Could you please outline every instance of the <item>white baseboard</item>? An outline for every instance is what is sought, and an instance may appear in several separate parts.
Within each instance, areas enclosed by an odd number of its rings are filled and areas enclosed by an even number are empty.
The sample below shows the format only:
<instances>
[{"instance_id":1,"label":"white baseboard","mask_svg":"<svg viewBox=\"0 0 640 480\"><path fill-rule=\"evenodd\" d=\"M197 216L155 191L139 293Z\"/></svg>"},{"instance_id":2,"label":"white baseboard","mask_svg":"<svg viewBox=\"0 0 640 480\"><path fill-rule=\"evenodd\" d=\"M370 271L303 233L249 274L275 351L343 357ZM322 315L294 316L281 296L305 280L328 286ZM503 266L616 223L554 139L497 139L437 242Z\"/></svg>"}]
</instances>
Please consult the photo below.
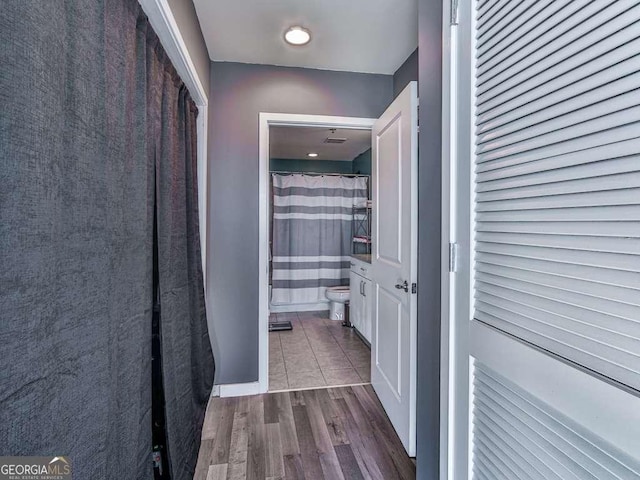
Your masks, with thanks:
<instances>
[{"instance_id":1,"label":"white baseboard","mask_svg":"<svg viewBox=\"0 0 640 480\"><path fill-rule=\"evenodd\" d=\"M270 305L270 312L273 313L306 312L309 311L325 311L329 310L329 302L318 302L320 303L306 304L278 305Z\"/></svg>"},{"instance_id":2,"label":"white baseboard","mask_svg":"<svg viewBox=\"0 0 640 480\"><path fill-rule=\"evenodd\" d=\"M212 397L219 397L220 395L220 387L219 385L215 385L212 387L211 396Z\"/></svg>"},{"instance_id":3,"label":"white baseboard","mask_svg":"<svg viewBox=\"0 0 640 480\"><path fill-rule=\"evenodd\" d=\"M248 382L250 383L226 384L219 385L219 393L220 397L231 397L253 395L262 393L266 393L266 390L263 392L261 386L259 382Z\"/></svg>"}]
</instances>

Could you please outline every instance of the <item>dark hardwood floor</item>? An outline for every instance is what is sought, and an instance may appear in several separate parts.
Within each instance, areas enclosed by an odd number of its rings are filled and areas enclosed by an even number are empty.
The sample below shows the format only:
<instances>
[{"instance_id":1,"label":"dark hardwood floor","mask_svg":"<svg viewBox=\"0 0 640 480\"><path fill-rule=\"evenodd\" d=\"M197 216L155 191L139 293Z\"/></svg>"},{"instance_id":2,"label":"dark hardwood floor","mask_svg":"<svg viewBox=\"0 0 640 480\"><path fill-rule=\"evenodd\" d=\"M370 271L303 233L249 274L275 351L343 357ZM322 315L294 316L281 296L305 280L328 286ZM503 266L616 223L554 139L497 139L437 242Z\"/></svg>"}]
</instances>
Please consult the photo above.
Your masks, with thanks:
<instances>
[{"instance_id":1,"label":"dark hardwood floor","mask_svg":"<svg viewBox=\"0 0 640 480\"><path fill-rule=\"evenodd\" d=\"M415 479L415 466L404 450L371 386L372 385L274 393L244 397L212 398L207 411L195 480L287 479L326 480L343 479L373 479L380 480Z\"/></svg>"}]
</instances>

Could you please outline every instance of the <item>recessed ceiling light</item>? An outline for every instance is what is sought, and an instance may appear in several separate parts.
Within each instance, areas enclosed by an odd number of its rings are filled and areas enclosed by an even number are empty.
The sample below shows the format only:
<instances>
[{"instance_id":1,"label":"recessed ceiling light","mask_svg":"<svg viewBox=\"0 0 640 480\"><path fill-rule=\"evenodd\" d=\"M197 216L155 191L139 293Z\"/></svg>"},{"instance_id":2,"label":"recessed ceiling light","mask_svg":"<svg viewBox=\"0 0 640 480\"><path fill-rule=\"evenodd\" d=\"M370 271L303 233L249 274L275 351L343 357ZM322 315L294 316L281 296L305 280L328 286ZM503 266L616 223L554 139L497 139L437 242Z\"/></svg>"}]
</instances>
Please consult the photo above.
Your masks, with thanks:
<instances>
[{"instance_id":1,"label":"recessed ceiling light","mask_svg":"<svg viewBox=\"0 0 640 480\"><path fill-rule=\"evenodd\" d=\"M307 156L310 157L318 157L318 153L316 153L310 152L312 153L308 153Z\"/></svg>"},{"instance_id":2,"label":"recessed ceiling light","mask_svg":"<svg viewBox=\"0 0 640 480\"><path fill-rule=\"evenodd\" d=\"M285 33L284 37L286 42L292 45L299 46L309 43L311 38L310 31L300 26L291 26Z\"/></svg>"}]
</instances>

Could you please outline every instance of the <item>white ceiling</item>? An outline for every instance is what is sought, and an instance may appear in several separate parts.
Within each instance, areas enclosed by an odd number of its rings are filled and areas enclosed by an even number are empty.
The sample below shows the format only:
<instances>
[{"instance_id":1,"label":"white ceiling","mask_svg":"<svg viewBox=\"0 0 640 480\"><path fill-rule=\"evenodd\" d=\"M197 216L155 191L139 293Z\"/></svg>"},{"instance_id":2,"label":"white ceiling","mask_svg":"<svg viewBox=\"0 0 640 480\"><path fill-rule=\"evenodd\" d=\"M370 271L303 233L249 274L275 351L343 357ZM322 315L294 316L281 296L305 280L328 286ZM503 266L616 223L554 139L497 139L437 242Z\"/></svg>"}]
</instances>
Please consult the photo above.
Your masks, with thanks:
<instances>
[{"instance_id":1,"label":"white ceiling","mask_svg":"<svg viewBox=\"0 0 640 480\"><path fill-rule=\"evenodd\" d=\"M417 22L417 0L193 0L211 59L217 61L263 64L382 74L393 74L417 46L418 39ZM284 31L292 25L300 25L312 31L312 41L305 46L296 47L286 44L283 39Z\"/></svg>"},{"instance_id":2,"label":"white ceiling","mask_svg":"<svg viewBox=\"0 0 640 480\"><path fill-rule=\"evenodd\" d=\"M336 129L334 134L329 128L311 127L269 127L270 158L350 161L371 147L371 130ZM323 141L328 137L348 138L343 144L328 144ZM319 153L318 157L310 158L306 155L310 152Z\"/></svg>"}]
</instances>

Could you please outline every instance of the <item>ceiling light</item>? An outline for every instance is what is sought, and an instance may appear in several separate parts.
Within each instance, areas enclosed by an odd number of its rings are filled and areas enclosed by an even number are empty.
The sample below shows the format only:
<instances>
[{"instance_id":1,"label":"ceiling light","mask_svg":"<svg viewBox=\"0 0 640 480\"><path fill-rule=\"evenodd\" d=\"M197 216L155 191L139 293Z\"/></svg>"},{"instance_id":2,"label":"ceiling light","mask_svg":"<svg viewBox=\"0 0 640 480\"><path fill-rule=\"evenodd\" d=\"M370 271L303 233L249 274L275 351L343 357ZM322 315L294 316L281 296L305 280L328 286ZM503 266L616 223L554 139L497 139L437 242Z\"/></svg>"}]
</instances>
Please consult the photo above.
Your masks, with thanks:
<instances>
[{"instance_id":1,"label":"ceiling light","mask_svg":"<svg viewBox=\"0 0 640 480\"><path fill-rule=\"evenodd\" d=\"M318 157L318 153L316 153L310 152L312 153L308 153L307 156L310 157Z\"/></svg>"},{"instance_id":2,"label":"ceiling light","mask_svg":"<svg viewBox=\"0 0 640 480\"><path fill-rule=\"evenodd\" d=\"M291 26L285 33L284 37L286 42L292 45L300 46L309 43L311 38L310 31L300 26Z\"/></svg>"}]
</instances>

